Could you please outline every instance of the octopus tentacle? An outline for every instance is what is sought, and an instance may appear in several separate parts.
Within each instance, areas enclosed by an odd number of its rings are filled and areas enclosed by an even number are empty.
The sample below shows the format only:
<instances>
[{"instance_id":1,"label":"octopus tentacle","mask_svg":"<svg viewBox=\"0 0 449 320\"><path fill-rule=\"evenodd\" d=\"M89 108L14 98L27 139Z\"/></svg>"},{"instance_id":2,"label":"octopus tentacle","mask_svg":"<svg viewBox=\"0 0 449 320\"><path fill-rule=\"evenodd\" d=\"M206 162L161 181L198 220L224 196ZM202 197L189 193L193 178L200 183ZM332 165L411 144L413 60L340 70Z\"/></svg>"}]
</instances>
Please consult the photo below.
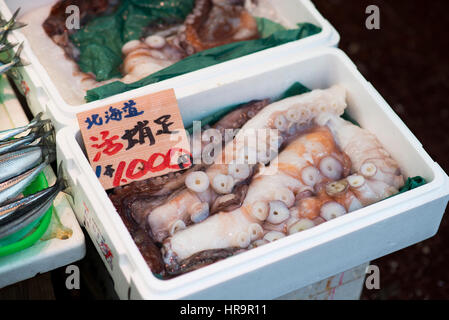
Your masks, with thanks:
<instances>
[{"instance_id":1,"label":"octopus tentacle","mask_svg":"<svg viewBox=\"0 0 449 320\"><path fill-rule=\"evenodd\" d=\"M325 128L318 128L301 136L283 150L275 160L271 162L268 170L263 170L254 177L250 185L245 199L241 207L231 212L221 212L201 222L175 234L164 241L163 251L165 263L170 267L198 252L206 250L219 249L234 247L245 249L253 242L263 238L269 242L279 238L280 233L287 233L290 226L300 219L292 219L289 209L294 205L297 194L301 192L307 187L301 180L300 172L307 166L313 165L317 166L321 157L340 153L329 130ZM294 164L285 171L284 161ZM270 169L276 169L276 174L267 174ZM312 163L304 162L304 158L311 159Z\"/></svg>"},{"instance_id":2,"label":"octopus tentacle","mask_svg":"<svg viewBox=\"0 0 449 320\"><path fill-rule=\"evenodd\" d=\"M160 35L152 35L142 40L132 40L124 44L122 48L122 52L124 56L122 67L122 74L126 75L121 79L126 83L131 83L136 81L160 70L167 67L180 60L184 57L184 53L177 48L170 40Z\"/></svg>"},{"instance_id":3,"label":"octopus tentacle","mask_svg":"<svg viewBox=\"0 0 449 320\"><path fill-rule=\"evenodd\" d=\"M302 217L312 219L320 217L326 220L330 220L348 212L351 212L384 199L397 193L399 188L405 183L397 163L382 146L375 136L368 131L338 117L331 116L327 120L326 124L332 132L339 146L351 160L352 165L351 170L353 174L346 177L342 180L326 184L316 195L300 199L292 210L298 218Z\"/></svg>"},{"instance_id":4,"label":"octopus tentacle","mask_svg":"<svg viewBox=\"0 0 449 320\"><path fill-rule=\"evenodd\" d=\"M127 229L128 229L134 241L142 254L143 258L154 273L158 273L165 276L165 269L160 250L154 242L149 234L136 219L133 214L142 201L147 201L156 206L155 199L144 194L135 194L124 198L111 197L111 199Z\"/></svg>"},{"instance_id":5,"label":"octopus tentacle","mask_svg":"<svg viewBox=\"0 0 449 320\"><path fill-rule=\"evenodd\" d=\"M340 118L331 116L326 124L333 133L337 142L341 148L349 157L352 163L352 171L359 176L357 178L349 178L350 186L353 192L356 193L358 198L363 205L368 205L383 199L398 192L398 190L404 183L404 179L397 162L393 159L374 135L368 131Z\"/></svg>"},{"instance_id":6,"label":"octopus tentacle","mask_svg":"<svg viewBox=\"0 0 449 320\"><path fill-rule=\"evenodd\" d=\"M260 154L268 154L270 150L277 149L281 145L280 141L290 141L294 136L298 136L302 131L281 130L273 131L276 125L275 120L280 116L285 116L285 122L289 124L306 123L313 124L315 118L323 113L342 114L346 105L344 97L346 92L340 87L336 86L326 90L317 90L271 104L264 108L254 117L247 122L237 134L234 140L225 145L221 153L215 156L215 160L220 159L222 163L215 163L208 167L205 171L209 179L208 189L215 195L208 198L209 208L213 206L213 202L221 195L231 194L235 188L249 177L255 169L257 162L268 162L278 153L271 153L267 161L260 161ZM189 215L193 213L190 206L201 202L190 189L185 189L179 198L173 199L152 211L148 217L148 222L151 229L158 229L152 234L157 234L156 241L163 241L169 234L169 223L174 222L170 219L182 220L188 223L193 222ZM314 149L320 142L319 133L309 135L310 143L306 143L309 162L316 162L316 166L325 156L329 157L339 153L336 148L330 153L322 152L335 144L328 142L318 151ZM254 129L270 129L270 135L262 139L262 143L257 142L257 150L249 150L255 157L256 163L248 163L247 159L240 158L247 150L246 139L254 135ZM345 165L337 159L344 160L343 156L337 155L334 163L342 163L340 168L342 173ZM280 165L281 170L288 171L289 161L285 160ZM239 174L234 170L235 162L245 167L240 167ZM287 116L293 112L298 114L293 118ZM296 169L292 167L295 174L299 174ZM300 163L304 165L304 161L299 159ZM168 220L166 212L170 212ZM330 133L326 135L332 139ZM329 179L324 176L324 180ZM250 197L250 192L246 197Z\"/></svg>"}]
</instances>

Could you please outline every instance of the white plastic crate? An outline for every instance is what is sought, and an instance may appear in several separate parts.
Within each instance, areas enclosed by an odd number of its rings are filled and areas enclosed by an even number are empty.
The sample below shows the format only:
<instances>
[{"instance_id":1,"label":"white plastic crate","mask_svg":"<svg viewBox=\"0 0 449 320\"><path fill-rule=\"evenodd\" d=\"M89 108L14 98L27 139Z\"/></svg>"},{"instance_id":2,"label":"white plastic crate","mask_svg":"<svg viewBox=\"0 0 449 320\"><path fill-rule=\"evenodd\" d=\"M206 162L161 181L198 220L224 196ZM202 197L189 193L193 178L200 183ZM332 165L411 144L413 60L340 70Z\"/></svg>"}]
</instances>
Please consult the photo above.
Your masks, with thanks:
<instances>
[{"instance_id":1,"label":"white plastic crate","mask_svg":"<svg viewBox=\"0 0 449 320\"><path fill-rule=\"evenodd\" d=\"M84 235L77 221L74 213L69 203L65 194L61 193L54 199L54 209L51 222L47 231L40 240L30 247L17 253L2 257L0 257L0 288L33 277L39 273L43 273L79 260L85 256L85 242ZM2 87L2 95L4 99L0 105L0 130L4 130L25 125L29 122L20 103L15 96L13 90L4 75L1 75ZM53 231L55 226L60 227L60 223L66 228L71 229L72 234L69 238L64 240L55 238L48 239L49 233ZM56 177L50 166L43 170L50 186L56 181Z\"/></svg>"},{"instance_id":2,"label":"white plastic crate","mask_svg":"<svg viewBox=\"0 0 449 320\"><path fill-rule=\"evenodd\" d=\"M276 47L223 63L151 85L157 91L166 88L175 87L179 85L213 78L217 75L233 74L244 66L252 66L257 67L269 63L271 57L275 56L282 60L286 54L299 53L307 49L322 46L338 46L339 36L335 29L321 15L316 9L310 0L276 0L275 2L280 14L291 23L309 22L321 27L322 31L315 35ZM28 41L21 30L15 30L11 36L11 41L25 43L23 57L32 63L22 69L23 81L20 85L24 88L31 109L34 114L44 110L58 127L72 124L76 117L76 113L97 107L117 99L116 97L101 100L79 105L69 105L64 99L46 70L34 53ZM21 8L21 16L32 10L55 2L55 0L38 0L34 1L16 0L0 0L0 12L8 19L17 8ZM142 91L137 88L136 92Z\"/></svg>"},{"instance_id":3,"label":"white plastic crate","mask_svg":"<svg viewBox=\"0 0 449 320\"><path fill-rule=\"evenodd\" d=\"M284 238L272 243L226 259L170 280L161 280L154 277L93 171L80 146L80 133L77 125L60 130L57 136L59 160L63 160L67 168L69 179L75 190L75 212L93 239L115 283L115 289L121 298L169 299L186 298L213 299L266 299L277 298L321 280L433 236L437 231L449 198L449 179L442 169L427 154L420 143L374 88L363 77L352 62L342 51L330 47L307 51L300 55L292 54L281 59L272 59L270 64L250 65L235 72L187 84L174 86L183 119L186 124L215 112L222 107L251 100L277 96L297 80L310 88L325 88L335 84L342 84L347 90L348 113L363 127L373 132L399 164L405 176L422 176L428 181L426 185L366 207L313 228ZM157 87L151 86L118 96L108 101L118 101L156 91Z\"/></svg>"}]
</instances>

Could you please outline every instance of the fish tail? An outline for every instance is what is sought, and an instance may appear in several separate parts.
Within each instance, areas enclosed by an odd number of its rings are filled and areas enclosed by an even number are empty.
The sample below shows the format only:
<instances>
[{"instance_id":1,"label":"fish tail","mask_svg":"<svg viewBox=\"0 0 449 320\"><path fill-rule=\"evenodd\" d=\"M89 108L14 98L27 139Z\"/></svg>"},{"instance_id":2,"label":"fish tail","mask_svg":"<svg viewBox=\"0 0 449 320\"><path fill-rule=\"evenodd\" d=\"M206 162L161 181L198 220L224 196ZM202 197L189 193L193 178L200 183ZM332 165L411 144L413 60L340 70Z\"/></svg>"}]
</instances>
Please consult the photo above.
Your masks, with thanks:
<instances>
[{"instance_id":1,"label":"fish tail","mask_svg":"<svg viewBox=\"0 0 449 320\"><path fill-rule=\"evenodd\" d=\"M23 43L21 43L16 51L15 51L13 56L5 59L0 60L2 64L0 70L1 73L5 73L10 71L12 68L21 67L28 65L29 63L21 58L21 56L23 49ZM0 40L1 44L2 40ZM7 55L10 56L10 54Z\"/></svg>"},{"instance_id":2,"label":"fish tail","mask_svg":"<svg viewBox=\"0 0 449 320\"><path fill-rule=\"evenodd\" d=\"M53 147L49 147L45 146L41 149L43 149L43 160L48 159L48 162L51 163L55 161L56 159L56 149Z\"/></svg>"},{"instance_id":3,"label":"fish tail","mask_svg":"<svg viewBox=\"0 0 449 320\"><path fill-rule=\"evenodd\" d=\"M49 142L46 142L53 146L57 145L56 144L56 140L55 131L53 130L49 130L51 131L46 131L40 136L41 140L45 140Z\"/></svg>"},{"instance_id":4,"label":"fish tail","mask_svg":"<svg viewBox=\"0 0 449 320\"><path fill-rule=\"evenodd\" d=\"M72 205L74 201L74 195L73 190L69 183L67 177L66 172L64 169L63 162L62 160L59 164L58 168L57 173L58 178L56 183L60 186L60 191L64 193L70 197L72 201Z\"/></svg>"},{"instance_id":5,"label":"fish tail","mask_svg":"<svg viewBox=\"0 0 449 320\"><path fill-rule=\"evenodd\" d=\"M2 21L0 29L3 36L3 39L7 38L7 35L10 31L18 29L23 27L27 24L17 21L17 17L19 13L21 8L19 7L14 13L11 18L11 19L7 21L2 19Z\"/></svg>"},{"instance_id":6,"label":"fish tail","mask_svg":"<svg viewBox=\"0 0 449 320\"><path fill-rule=\"evenodd\" d=\"M47 119L43 120L34 118L29 124L28 127L31 128L31 132L35 132L39 137L46 134L48 132L53 132L54 128L50 119Z\"/></svg>"},{"instance_id":7,"label":"fish tail","mask_svg":"<svg viewBox=\"0 0 449 320\"><path fill-rule=\"evenodd\" d=\"M29 124L32 125L30 124L34 124L42 120L43 112L39 112L30 122Z\"/></svg>"},{"instance_id":8,"label":"fish tail","mask_svg":"<svg viewBox=\"0 0 449 320\"><path fill-rule=\"evenodd\" d=\"M53 146L56 144L56 138L54 129L50 121L48 127L46 124L48 123L44 123L43 125L39 125L39 124L43 124L42 123L42 121L38 123L38 124L38 126L32 128L32 132L34 132L36 136L35 142L38 139L40 144L44 142L44 140L47 140L45 144Z\"/></svg>"},{"instance_id":9,"label":"fish tail","mask_svg":"<svg viewBox=\"0 0 449 320\"><path fill-rule=\"evenodd\" d=\"M13 14L11 18L6 24L4 27L6 29L10 29L14 24L17 17L19 13L21 8L19 7Z\"/></svg>"},{"instance_id":10,"label":"fish tail","mask_svg":"<svg viewBox=\"0 0 449 320\"><path fill-rule=\"evenodd\" d=\"M39 143L36 144L36 146L40 147L42 151L42 158L43 160L48 159L49 163L50 163L56 160L56 147L54 142L53 139L50 139L51 135L49 137L40 139Z\"/></svg>"},{"instance_id":11,"label":"fish tail","mask_svg":"<svg viewBox=\"0 0 449 320\"><path fill-rule=\"evenodd\" d=\"M23 41L19 46L14 55L11 61L12 62L14 62L14 67L20 67L25 66L29 64L28 62L21 58L21 56L23 49Z\"/></svg>"},{"instance_id":12,"label":"fish tail","mask_svg":"<svg viewBox=\"0 0 449 320\"><path fill-rule=\"evenodd\" d=\"M12 49L18 45L18 43L12 43L8 42L4 44L1 44L0 47L0 53L7 52L7 51Z\"/></svg>"}]
</instances>

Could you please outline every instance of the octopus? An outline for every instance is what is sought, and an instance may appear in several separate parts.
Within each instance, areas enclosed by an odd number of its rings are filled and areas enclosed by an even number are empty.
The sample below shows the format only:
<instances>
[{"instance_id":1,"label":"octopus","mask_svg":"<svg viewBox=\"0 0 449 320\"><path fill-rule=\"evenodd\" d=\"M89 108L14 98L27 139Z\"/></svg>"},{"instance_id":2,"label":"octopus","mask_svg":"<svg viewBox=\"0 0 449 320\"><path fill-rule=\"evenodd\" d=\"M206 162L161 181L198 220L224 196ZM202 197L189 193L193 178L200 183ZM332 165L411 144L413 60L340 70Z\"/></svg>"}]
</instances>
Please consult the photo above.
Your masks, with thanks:
<instances>
[{"instance_id":1,"label":"octopus","mask_svg":"<svg viewBox=\"0 0 449 320\"><path fill-rule=\"evenodd\" d=\"M226 144L222 152L214 156L213 164L203 171L193 171L186 176L185 183L186 188L178 193L174 194L162 205L147 211L148 224L156 241L160 242L192 223L199 223L209 216L212 207L218 207L222 204L234 200L242 195L232 191L236 189L243 190L239 186L246 183L252 178L259 163L268 163L276 154L277 149L288 143L290 139L305 130L313 123L316 116L326 112L341 114L344 108L344 99L338 99L341 88L335 87L325 91L317 91L307 94L283 100L266 107L244 125L231 143ZM268 134L255 134L257 130ZM290 124L287 119L291 119ZM257 141L253 140L257 136Z\"/></svg>"},{"instance_id":2,"label":"octopus","mask_svg":"<svg viewBox=\"0 0 449 320\"><path fill-rule=\"evenodd\" d=\"M213 163L198 165L175 175L151 179L115 190L111 197L120 214L134 223L134 231L139 230L140 249L152 253L152 264L169 278L192 271L220 260L306 230L394 195L405 182L398 164L389 154L373 134L341 118L346 106L346 91L341 85L337 85L323 90L319 89L272 103L268 100L253 101L231 112L211 127L221 133L226 129L240 128L230 141L220 141L222 148L213 154ZM247 140L255 136L255 130L265 130L262 138L255 141Z\"/></svg>"},{"instance_id":3,"label":"octopus","mask_svg":"<svg viewBox=\"0 0 449 320\"><path fill-rule=\"evenodd\" d=\"M182 24L172 25L150 25L143 30L141 38L126 42L122 48L122 64L120 70L123 76L120 80L126 83L132 83L169 66L188 56L200 51L238 41L250 40L259 38L257 24L252 12L258 9L257 1L251 0L196 0L194 8ZM116 0L74 1L61 0L52 7L50 14L43 24L46 34L58 45L63 48L68 58L74 61L78 61L80 53L77 47L70 41L69 36L74 30L67 30L65 23L66 17L65 8L69 5L79 5L82 26L96 16L112 13L120 2ZM81 87L86 90L106 84L117 79L111 79L99 82L94 75L75 70L74 75L80 77Z\"/></svg>"},{"instance_id":4,"label":"octopus","mask_svg":"<svg viewBox=\"0 0 449 320\"><path fill-rule=\"evenodd\" d=\"M123 46L122 51L124 57L122 69L122 73L126 75L122 80L126 83L130 83L145 77L197 52L238 41L255 39L259 38L256 19L245 9L243 1L229 0L197 0L191 14L187 16L183 25L156 32L143 39L129 41Z\"/></svg>"},{"instance_id":5,"label":"octopus","mask_svg":"<svg viewBox=\"0 0 449 320\"><path fill-rule=\"evenodd\" d=\"M215 47L237 41L249 40L258 38L258 32L256 20L244 7L244 1L240 0L197 0L193 12L187 17L178 37L183 48L189 55L200 51Z\"/></svg>"}]
</instances>

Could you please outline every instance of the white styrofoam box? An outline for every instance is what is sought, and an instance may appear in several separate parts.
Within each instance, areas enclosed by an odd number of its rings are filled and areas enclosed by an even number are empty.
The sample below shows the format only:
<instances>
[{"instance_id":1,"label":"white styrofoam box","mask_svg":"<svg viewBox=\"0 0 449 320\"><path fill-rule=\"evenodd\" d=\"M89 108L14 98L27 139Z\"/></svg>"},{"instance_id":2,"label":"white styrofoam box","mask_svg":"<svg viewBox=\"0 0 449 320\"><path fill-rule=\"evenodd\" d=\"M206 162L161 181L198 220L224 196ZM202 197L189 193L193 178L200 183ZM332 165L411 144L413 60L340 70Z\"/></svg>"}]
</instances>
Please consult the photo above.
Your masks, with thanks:
<instances>
[{"instance_id":1,"label":"white styrofoam box","mask_svg":"<svg viewBox=\"0 0 449 320\"><path fill-rule=\"evenodd\" d=\"M83 258L85 254L85 242L84 235L79 225L65 194L61 193L54 199L54 209L49 228L42 238L32 246L17 253L2 257L0 257L0 288L33 277L37 274L46 272L62 266L70 264ZM15 96L13 91L6 79L0 81L5 81L3 88L4 101L0 106L0 130L8 129L25 125L29 122L24 112L20 103ZM72 236L65 240L54 238L45 240L48 236L48 232L52 232L52 227L60 224L72 230ZM50 186L56 181L56 177L50 166L44 168L44 173Z\"/></svg>"},{"instance_id":2,"label":"white styrofoam box","mask_svg":"<svg viewBox=\"0 0 449 320\"><path fill-rule=\"evenodd\" d=\"M17 99L12 88L9 83L6 75L2 74L0 77L0 90L1 90L0 94L2 98L0 105L0 130L4 130L20 126L28 122L25 112L24 112L20 103Z\"/></svg>"},{"instance_id":3,"label":"white styrofoam box","mask_svg":"<svg viewBox=\"0 0 449 320\"><path fill-rule=\"evenodd\" d=\"M158 83L153 85L156 91L177 86L184 83L189 83L215 77L218 74L224 75L233 73L244 66L257 66L268 64L273 56L283 59L284 54L298 53L306 49L321 46L338 46L339 36L336 30L320 14L310 0L276 0L276 5L280 13L284 18L293 23L304 22L314 23L322 28L321 32L312 36L230 61ZM107 104L112 100L116 100L116 97L101 100L76 106L68 104L58 90L48 73L32 50L29 42L19 29L12 33L11 40L17 42L25 42L23 57L32 63L22 69L24 79L21 84L27 92L27 98L33 113L45 111L54 122L58 128L64 125L70 125L76 118L76 113ZM0 0L0 12L7 18L20 6L22 15L41 6L53 3L56 0L38 0L34 1L16 0ZM134 95L143 91L136 88Z\"/></svg>"},{"instance_id":4,"label":"white styrofoam box","mask_svg":"<svg viewBox=\"0 0 449 320\"><path fill-rule=\"evenodd\" d=\"M121 298L156 298L243 299L276 298L308 285L433 236L437 231L449 198L449 179L442 169L429 156L415 137L370 83L366 81L348 57L340 50L333 48L322 48L295 55L260 68L250 66L235 73L174 88L185 124L195 119L200 119L226 106L251 100L277 96L288 88L293 82L299 81L310 88L326 88L334 84L342 84L347 90L348 113L364 127L374 133L399 164L405 176L422 176L428 181L426 185L382 201L300 233L289 236L272 243L226 259L170 280L160 280L153 276L92 169L80 146L80 133L77 125L60 130L57 136L58 148L58 159L64 160L70 183L76 191L75 198L75 212L95 242L115 283L116 291ZM132 94L145 94L153 91L155 87L148 87L136 92L129 92L127 98L136 97Z\"/></svg>"},{"instance_id":5,"label":"white styrofoam box","mask_svg":"<svg viewBox=\"0 0 449 320\"><path fill-rule=\"evenodd\" d=\"M277 300L359 300L365 281L366 270L370 263L365 263L356 267L312 284L306 287L297 290L277 298Z\"/></svg>"}]
</instances>

